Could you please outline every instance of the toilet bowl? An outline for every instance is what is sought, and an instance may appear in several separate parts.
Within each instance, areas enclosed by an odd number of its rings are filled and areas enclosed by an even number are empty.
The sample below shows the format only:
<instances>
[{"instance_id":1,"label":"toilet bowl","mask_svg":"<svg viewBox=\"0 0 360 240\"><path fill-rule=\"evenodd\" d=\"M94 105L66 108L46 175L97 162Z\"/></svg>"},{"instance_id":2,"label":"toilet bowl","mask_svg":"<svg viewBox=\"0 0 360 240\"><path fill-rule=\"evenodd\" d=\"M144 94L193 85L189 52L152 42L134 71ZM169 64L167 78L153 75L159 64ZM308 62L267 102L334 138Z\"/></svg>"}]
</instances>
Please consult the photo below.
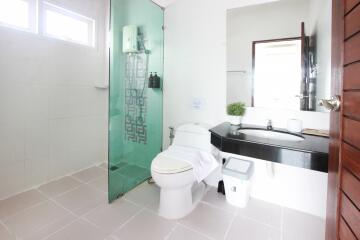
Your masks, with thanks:
<instances>
[{"instance_id":1,"label":"toilet bowl","mask_svg":"<svg viewBox=\"0 0 360 240\"><path fill-rule=\"evenodd\" d=\"M198 182L191 164L180 159L160 154L152 161L151 168L152 177L155 182L160 188L159 216L169 219L178 219L183 217L190 213L194 209L205 193L206 185L204 181ZM195 124L188 124L179 127L176 132L173 145L179 145L179 146L191 149L200 149L203 151L211 152L210 134L206 126Z\"/></svg>"},{"instance_id":2,"label":"toilet bowl","mask_svg":"<svg viewBox=\"0 0 360 240\"><path fill-rule=\"evenodd\" d=\"M202 182L197 184L193 171L192 166L184 162L174 159L159 157L152 162L151 173L154 181L160 188L160 194L159 215L168 219L177 219L185 216L192 211L203 195L205 191L205 184Z\"/></svg>"}]
</instances>

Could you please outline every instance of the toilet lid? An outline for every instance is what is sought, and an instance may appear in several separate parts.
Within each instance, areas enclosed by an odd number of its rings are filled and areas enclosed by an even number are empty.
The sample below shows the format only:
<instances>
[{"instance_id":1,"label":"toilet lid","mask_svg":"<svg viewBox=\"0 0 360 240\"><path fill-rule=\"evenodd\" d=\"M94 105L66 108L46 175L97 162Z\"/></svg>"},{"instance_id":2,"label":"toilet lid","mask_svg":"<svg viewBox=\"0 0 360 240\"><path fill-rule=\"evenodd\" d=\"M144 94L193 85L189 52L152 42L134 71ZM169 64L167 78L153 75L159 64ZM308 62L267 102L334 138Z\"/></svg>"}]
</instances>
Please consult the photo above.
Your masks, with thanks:
<instances>
[{"instance_id":1,"label":"toilet lid","mask_svg":"<svg viewBox=\"0 0 360 240\"><path fill-rule=\"evenodd\" d=\"M173 158L166 156L164 156L160 154L152 161L152 170L158 173L168 174L184 172L192 169L192 167L189 163Z\"/></svg>"}]
</instances>

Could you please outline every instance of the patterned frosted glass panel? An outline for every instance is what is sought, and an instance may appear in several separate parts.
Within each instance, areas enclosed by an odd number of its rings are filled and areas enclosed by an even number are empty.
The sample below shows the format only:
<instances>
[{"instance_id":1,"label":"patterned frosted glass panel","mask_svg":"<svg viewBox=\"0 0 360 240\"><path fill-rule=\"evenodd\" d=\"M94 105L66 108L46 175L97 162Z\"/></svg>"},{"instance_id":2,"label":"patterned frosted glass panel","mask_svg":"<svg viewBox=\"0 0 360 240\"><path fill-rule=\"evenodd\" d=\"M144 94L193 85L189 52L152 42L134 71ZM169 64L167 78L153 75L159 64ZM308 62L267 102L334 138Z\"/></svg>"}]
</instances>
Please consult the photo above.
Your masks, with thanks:
<instances>
[{"instance_id":1,"label":"patterned frosted glass panel","mask_svg":"<svg viewBox=\"0 0 360 240\"><path fill-rule=\"evenodd\" d=\"M156 72L163 81L163 10L149 0L111 0L111 32L112 44L110 52L110 87L109 110L109 201L113 200L146 180L151 176L150 169L152 159L161 151L162 141L162 89L148 88L148 79L151 72ZM137 25L138 53L123 53L123 27L129 25Z\"/></svg>"}]
</instances>

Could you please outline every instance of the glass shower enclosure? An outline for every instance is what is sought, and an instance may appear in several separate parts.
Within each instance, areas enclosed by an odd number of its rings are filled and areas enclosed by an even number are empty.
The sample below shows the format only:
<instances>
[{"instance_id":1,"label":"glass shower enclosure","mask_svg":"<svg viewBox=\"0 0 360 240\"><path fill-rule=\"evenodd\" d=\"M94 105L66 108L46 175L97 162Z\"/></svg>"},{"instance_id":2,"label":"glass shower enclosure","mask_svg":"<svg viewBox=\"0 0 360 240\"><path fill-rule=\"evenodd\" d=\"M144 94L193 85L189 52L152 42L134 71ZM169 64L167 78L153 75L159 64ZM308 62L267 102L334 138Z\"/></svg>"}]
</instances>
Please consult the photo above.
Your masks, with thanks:
<instances>
[{"instance_id":1,"label":"glass shower enclosure","mask_svg":"<svg viewBox=\"0 0 360 240\"><path fill-rule=\"evenodd\" d=\"M108 185L109 203L151 177L150 167L152 159L161 151L162 141L162 86L163 64L163 10L150 0L111 0L110 35L111 33L110 60L109 115L109 155L108 159L109 173ZM160 87L154 87L153 81L159 81L160 78ZM149 83L150 74L152 76Z\"/></svg>"}]
</instances>

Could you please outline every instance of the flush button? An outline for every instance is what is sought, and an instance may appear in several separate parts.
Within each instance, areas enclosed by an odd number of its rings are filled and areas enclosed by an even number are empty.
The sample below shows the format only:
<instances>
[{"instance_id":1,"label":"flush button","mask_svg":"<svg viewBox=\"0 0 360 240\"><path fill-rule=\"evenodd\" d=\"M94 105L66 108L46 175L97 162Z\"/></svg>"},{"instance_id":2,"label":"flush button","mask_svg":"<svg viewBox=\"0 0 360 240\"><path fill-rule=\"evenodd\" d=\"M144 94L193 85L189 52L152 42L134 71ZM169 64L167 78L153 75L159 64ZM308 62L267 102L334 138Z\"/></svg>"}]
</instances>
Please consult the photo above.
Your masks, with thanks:
<instances>
[{"instance_id":1,"label":"flush button","mask_svg":"<svg viewBox=\"0 0 360 240\"><path fill-rule=\"evenodd\" d=\"M205 101L201 98L195 97L193 98L192 99L191 104L191 108L194 110L202 110L204 107Z\"/></svg>"}]
</instances>

